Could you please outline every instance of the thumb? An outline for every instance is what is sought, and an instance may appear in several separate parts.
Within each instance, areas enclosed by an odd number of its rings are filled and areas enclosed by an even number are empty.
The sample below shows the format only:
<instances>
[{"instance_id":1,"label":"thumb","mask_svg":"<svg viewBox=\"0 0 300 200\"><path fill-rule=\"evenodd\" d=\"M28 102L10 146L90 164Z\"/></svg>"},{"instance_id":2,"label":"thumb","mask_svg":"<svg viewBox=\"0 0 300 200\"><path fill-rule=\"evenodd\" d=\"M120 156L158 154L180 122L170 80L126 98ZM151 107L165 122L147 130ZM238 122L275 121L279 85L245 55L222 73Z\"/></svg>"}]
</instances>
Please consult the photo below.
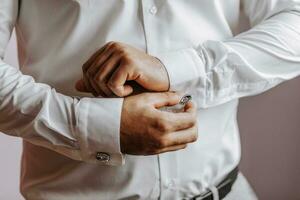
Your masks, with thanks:
<instances>
[{"instance_id":1,"label":"thumb","mask_svg":"<svg viewBox=\"0 0 300 200\"><path fill-rule=\"evenodd\" d=\"M155 108L160 108L166 106L171 106L175 105L179 103L181 99L181 95L175 92L162 92L160 93L151 93L151 99L153 104Z\"/></svg>"},{"instance_id":2,"label":"thumb","mask_svg":"<svg viewBox=\"0 0 300 200\"><path fill-rule=\"evenodd\" d=\"M80 92L91 92L85 85L84 81L82 80L84 79L81 79L77 81L75 85L76 90L78 90Z\"/></svg>"}]
</instances>

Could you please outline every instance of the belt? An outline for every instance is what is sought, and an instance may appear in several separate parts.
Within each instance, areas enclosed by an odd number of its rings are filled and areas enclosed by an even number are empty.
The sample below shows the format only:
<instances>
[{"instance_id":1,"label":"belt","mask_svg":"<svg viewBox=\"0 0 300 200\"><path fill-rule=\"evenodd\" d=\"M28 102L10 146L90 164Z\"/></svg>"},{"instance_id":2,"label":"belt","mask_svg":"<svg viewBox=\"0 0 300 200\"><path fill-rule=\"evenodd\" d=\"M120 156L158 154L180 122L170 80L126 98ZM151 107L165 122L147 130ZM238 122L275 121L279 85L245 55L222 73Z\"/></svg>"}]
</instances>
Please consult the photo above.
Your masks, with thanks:
<instances>
[{"instance_id":1,"label":"belt","mask_svg":"<svg viewBox=\"0 0 300 200\"><path fill-rule=\"evenodd\" d=\"M223 181L216 186L217 189L219 194L219 198L222 199L231 191L232 186L237 178L237 177L239 171L237 166L236 168L231 171L224 179ZM213 200L213 195L211 191L207 191L209 192L192 197L191 200Z\"/></svg>"}]
</instances>

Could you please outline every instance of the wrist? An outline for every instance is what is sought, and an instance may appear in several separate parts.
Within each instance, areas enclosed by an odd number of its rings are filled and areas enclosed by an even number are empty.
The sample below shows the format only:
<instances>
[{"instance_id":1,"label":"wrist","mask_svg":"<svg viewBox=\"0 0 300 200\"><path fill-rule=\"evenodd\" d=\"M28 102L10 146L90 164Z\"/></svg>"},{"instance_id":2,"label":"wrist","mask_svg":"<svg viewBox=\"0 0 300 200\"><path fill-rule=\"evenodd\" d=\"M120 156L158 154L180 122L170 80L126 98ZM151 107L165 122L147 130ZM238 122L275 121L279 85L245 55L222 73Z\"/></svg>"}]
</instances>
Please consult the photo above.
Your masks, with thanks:
<instances>
[{"instance_id":1,"label":"wrist","mask_svg":"<svg viewBox=\"0 0 300 200\"><path fill-rule=\"evenodd\" d=\"M164 91L169 91L170 87L170 79L169 74L165 65L164 64L158 57L152 56L154 58L156 65L160 71L161 74L163 74L164 80L163 82L165 83L163 87L164 87Z\"/></svg>"}]
</instances>

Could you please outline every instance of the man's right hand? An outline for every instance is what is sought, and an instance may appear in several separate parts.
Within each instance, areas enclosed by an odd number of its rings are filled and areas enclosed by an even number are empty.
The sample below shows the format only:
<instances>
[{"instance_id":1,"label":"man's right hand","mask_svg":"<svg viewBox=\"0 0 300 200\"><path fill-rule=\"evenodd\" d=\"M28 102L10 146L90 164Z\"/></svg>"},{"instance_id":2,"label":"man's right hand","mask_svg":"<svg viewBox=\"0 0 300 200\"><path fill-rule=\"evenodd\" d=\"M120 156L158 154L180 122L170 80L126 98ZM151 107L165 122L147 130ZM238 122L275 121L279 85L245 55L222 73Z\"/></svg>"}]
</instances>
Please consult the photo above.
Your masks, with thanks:
<instances>
[{"instance_id":1,"label":"man's right hand","mask_svg":"<svg viewBox=\"0 0 300 200\"><path fill-rule=\"evenodd\" d=\"M190 101L185 107L184 112L178 113L174 113L162 111L159 110L159 107L176 105L182 97L177 94L172 92L166 92L164 93L144 93L137 95L128 97L124 99L121 120L121 133L120 137L121 149L123 153L135 155L152 155L166 152L179 150L185 148L188 143L195 142L197 139L197 127L196 106Z\"/></svg>"}]
</instances>

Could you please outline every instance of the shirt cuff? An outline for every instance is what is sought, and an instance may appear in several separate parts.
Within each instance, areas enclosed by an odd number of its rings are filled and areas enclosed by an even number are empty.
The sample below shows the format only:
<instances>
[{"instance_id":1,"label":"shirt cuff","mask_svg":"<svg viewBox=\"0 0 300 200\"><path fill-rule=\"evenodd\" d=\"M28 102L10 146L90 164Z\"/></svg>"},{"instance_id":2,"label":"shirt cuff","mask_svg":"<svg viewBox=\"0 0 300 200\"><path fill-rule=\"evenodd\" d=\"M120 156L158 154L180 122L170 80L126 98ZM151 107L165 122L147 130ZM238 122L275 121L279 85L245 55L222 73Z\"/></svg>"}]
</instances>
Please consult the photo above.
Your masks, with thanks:
<instances>
[{"instance_id":1,"label":"shirt cuff","mask_svg":"<svg viewBox=\"0 0 300 200\"><path fill-rule=\"evenodd\" d=\"M110 165L123 165L125 161L124 160L124 156L121 152L120 147L120 124L121 114L123 102L123 98L82 98L79 103L77 107L77 111L78 115L77 120L77 135L80 147L82 160L86 162Z\"/></svg>"},{"instance_id":2,"label":"shirt cuff","mask_svg":"<svg viewBox=\"0 0 300 200\"><path fill-rule=\"evenodd\" d=\"M189 87L191 82L195 81L201 77L205 77L205 65L203 56L194 49L188 48L189 49L184 49L176 51L160 53L154 56L160 60L164 65L167 71L169 76L170 86L170 91L183 91L187 89L186 87Z\"/></svg>"}]
</instances>

